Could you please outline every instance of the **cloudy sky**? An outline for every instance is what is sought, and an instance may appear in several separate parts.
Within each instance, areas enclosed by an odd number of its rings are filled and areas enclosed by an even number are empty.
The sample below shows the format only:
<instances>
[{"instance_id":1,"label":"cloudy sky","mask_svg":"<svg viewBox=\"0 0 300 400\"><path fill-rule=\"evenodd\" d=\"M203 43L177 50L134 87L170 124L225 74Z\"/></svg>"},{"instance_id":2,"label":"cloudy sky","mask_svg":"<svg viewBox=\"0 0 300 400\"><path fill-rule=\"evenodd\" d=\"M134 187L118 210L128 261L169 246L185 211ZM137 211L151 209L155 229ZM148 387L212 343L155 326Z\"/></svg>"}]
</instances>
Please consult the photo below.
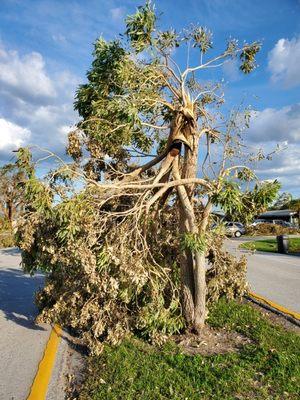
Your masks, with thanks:
<instances>
[{"instance_id":1,"label":"cloudy sky","mask_svg":"<svg viewBox=\"0 0 300 400\"><path fill-rule=\"evenodd\" d=\"M0 164L11 158L11 151L22 145L37 144L63 155L67 132L77 118L72 105L76 87L85 80L85 72L89 68L93 42L101 35L108 39L112 39L124 30L123 17L132 12L143 0L0 0ZM262 40L263 47L258 59L259 67L250 77L242 77L234 63L228 64L221 72L225 80L227 105L232 106L244 100L258 111L247 134L249 144L253 147L270 150L280 143L288 148L274 156L272 160L264 162L258 167L258 174L263 179L279 178L283 185L283 190L292 192L295 196L300 194L300 0L156 0L156 7L161 14L160 21L162 27L173 27L179 30L190 23L198 23L211 29L214 33L214 42L216 49L221 48L227 38L232 37L245 41Z\"/></svg>"}]
</instances>

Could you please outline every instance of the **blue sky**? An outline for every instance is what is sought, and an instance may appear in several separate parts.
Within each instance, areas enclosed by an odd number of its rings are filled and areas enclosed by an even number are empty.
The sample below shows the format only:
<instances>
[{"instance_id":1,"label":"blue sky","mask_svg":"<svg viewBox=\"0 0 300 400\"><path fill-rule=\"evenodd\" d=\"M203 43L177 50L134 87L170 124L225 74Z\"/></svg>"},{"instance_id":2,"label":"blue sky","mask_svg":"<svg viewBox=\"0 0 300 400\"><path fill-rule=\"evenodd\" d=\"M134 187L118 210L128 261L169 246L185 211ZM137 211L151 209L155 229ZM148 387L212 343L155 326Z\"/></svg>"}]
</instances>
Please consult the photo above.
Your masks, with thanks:
<instances>
[{"instance_id":1,"label":"blue sky","mask_svg":"<svg viewBox=\"0 0 300 400\"><path fill-rule=\"evenodd\" d=\"M74 92L78 84L83 82L91 61L92 43L101 35L110 40L124 31L123 17L133 12L142 1L74 0L1 0L0 5L0 160L5 161L10 158L11 150L21 145L36 143L59 153L63 152L67 131L77 118L72 109ZM160 25L163 29L171 26L178 31L191 23L204 25L212 30L215 50L223 49L227 38L233 37L243 41L260 40L264 44L258 58L259 68L249 77L242 76L233 62L214 76L223 76L226 82L226 97L228 107L238 104L244 99L259 111L250 129L248 140L251 145L271 150L278 143L287 142L288 149L275 156L272 161L262 163L258 168L259 176L264 179L278 178L283 184L283 190L291 191L295 195L300 195L300 0L159 0L154 3L160 15Z\"/></svg>"}]
</instances>

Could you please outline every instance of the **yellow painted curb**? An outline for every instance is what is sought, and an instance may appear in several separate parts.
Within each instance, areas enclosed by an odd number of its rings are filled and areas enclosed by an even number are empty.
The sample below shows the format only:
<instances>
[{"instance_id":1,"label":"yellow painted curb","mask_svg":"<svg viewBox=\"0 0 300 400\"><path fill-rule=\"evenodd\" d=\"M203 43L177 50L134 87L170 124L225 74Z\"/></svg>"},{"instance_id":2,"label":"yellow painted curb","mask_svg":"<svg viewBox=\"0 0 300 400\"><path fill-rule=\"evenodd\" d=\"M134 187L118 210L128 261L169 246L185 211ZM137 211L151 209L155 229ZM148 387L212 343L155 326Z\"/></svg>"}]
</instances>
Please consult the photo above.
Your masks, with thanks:
<instances>
[{"instance_id":1,"label":"yellow painted curb","mask_svg":"<svg viewBox=\"0 0 300 400\"><path fill-rule=\"evenodd\" d=\"M250 292L249 295L254 298L263 302L277 310L294 318L300 320L300 314L294 311L290 310L267 299L252 292Z\"/></svg>"},{"instance_id":2,"label":"yellow painted curb","mask_svg":"<svg viewBox=\"0 0 300 400\"><path fill-rule=\"evenodd\" d=\"M38 367L37 373L31 387L29 396L28 396L27 400L45 400L46 398L48 386L51 376L54 365L56 354L61 337L61 329L57 324L53 327L42 358Z\"/></svg>"}]
</instances>

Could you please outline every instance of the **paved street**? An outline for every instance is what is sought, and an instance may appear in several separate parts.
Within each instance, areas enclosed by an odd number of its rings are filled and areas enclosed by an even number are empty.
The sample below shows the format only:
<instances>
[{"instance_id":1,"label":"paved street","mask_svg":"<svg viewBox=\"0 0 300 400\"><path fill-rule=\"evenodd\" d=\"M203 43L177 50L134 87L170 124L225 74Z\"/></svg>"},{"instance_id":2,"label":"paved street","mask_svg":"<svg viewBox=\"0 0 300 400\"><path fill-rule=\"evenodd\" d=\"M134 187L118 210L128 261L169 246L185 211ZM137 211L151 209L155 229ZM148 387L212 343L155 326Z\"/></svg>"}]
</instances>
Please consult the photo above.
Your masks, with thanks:
<instances>
[{"instance_id":1,"label":"paved street","mask_svg":"<svg viewBox=\"0 0 300 400\"><path fill-rule=\"evenodd\" d=\"M43 284L43 278L40 274L33 278L27 275L24 275L19 266L20 260L20 255L16 249L1 249L0 254L0 349L1 358L0 381L0 400L21 400L26 399L37 370L38 364L42 357L46 343L48 339L50 331L50 326L40 326L35 325L33 321L37 311L33 303L34 293L37 288Z\"/></svg>"},{"instance_id":2,"label":"paved street","mask_svg":"<svg viewBox=\"0 0 300 400\"><path fill-rule=\"evenodd\" d=\"M34 292L43 285L44 278L40 273L32 277L23 273L19 265L21 260L19 251L15 249L0 249L0 353L1 357L0 366L0 400L26 400L33 382L40 362L43 356L46 344L51 333L51 326L45 324L37 325L33 322L38 310L34 304ZM64 400L65 377L67 370L68 336L63 332L62 339L59 345L51 378L49 383L46 400Z\"/></svg>"},{"instance_id":3,"label":"paved street","mask_svg":"<svg viewBox=\"0 0 300 400\"><path fill-rule=\"evenodd\" d=\"M35 325L33 321L37 311L33 303L34 293L37 288L43 284L43 277L39 275L32 277L23 274L19 266L20 260L19 252L15 249L0 249L0 352L1 356L0 379L0 400L25 400L27 396L36 373L39 362L41 360L50 331L50 327L46 325L40 326Z\"/></svg>"},{"instance_id":4,"label":"paved street","mask_svg":"<svg viewBox=\"0 0 300 400\"><path fill-rule=\"evenodd\" d=\"M293 311L300 312L300 256L286 255L275 253L269 253L257 252L252 255L249 251L238 249L238 246L243 242L248 240L245 237L238 239L228 239L226 243L226 248L234 254L246 254L248 261L248 271L247 276L251 291ZM251 238L251 241L256 239Z\"/></svg>"}]
</instances>

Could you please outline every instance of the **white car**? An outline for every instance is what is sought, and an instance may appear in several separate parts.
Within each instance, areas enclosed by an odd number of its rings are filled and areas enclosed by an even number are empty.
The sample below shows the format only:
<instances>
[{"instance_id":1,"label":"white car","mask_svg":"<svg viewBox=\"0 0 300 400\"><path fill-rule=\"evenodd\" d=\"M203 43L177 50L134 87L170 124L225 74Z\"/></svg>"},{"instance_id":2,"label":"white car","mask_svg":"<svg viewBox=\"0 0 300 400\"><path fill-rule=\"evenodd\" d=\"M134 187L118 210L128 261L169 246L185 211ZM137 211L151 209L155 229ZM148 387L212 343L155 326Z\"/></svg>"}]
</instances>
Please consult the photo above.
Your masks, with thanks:
<instances>
[{"instance_id":1,"label":"white car","mask_svg":"<svg viewBox=\"0 0 300 400\"><path fill-rule=\"evenodd\" d=\"M257 226L259 224L264 223L268 223L268 221L261 219L257 219L251 224L249 225L252 226Z\"/></svg>"},{"instance_id":2,"label":"white car","mask_svg":"<svg viewBox=\"0 0 300 400\"><path fill-rule=\"evenodd\" d=\"M243 224L238 222L225 222L224 226L225 224L226 233L230 235L231 236L237 237L237 238L242 236L246 231Z\"/></svg>"}]
</instances>

